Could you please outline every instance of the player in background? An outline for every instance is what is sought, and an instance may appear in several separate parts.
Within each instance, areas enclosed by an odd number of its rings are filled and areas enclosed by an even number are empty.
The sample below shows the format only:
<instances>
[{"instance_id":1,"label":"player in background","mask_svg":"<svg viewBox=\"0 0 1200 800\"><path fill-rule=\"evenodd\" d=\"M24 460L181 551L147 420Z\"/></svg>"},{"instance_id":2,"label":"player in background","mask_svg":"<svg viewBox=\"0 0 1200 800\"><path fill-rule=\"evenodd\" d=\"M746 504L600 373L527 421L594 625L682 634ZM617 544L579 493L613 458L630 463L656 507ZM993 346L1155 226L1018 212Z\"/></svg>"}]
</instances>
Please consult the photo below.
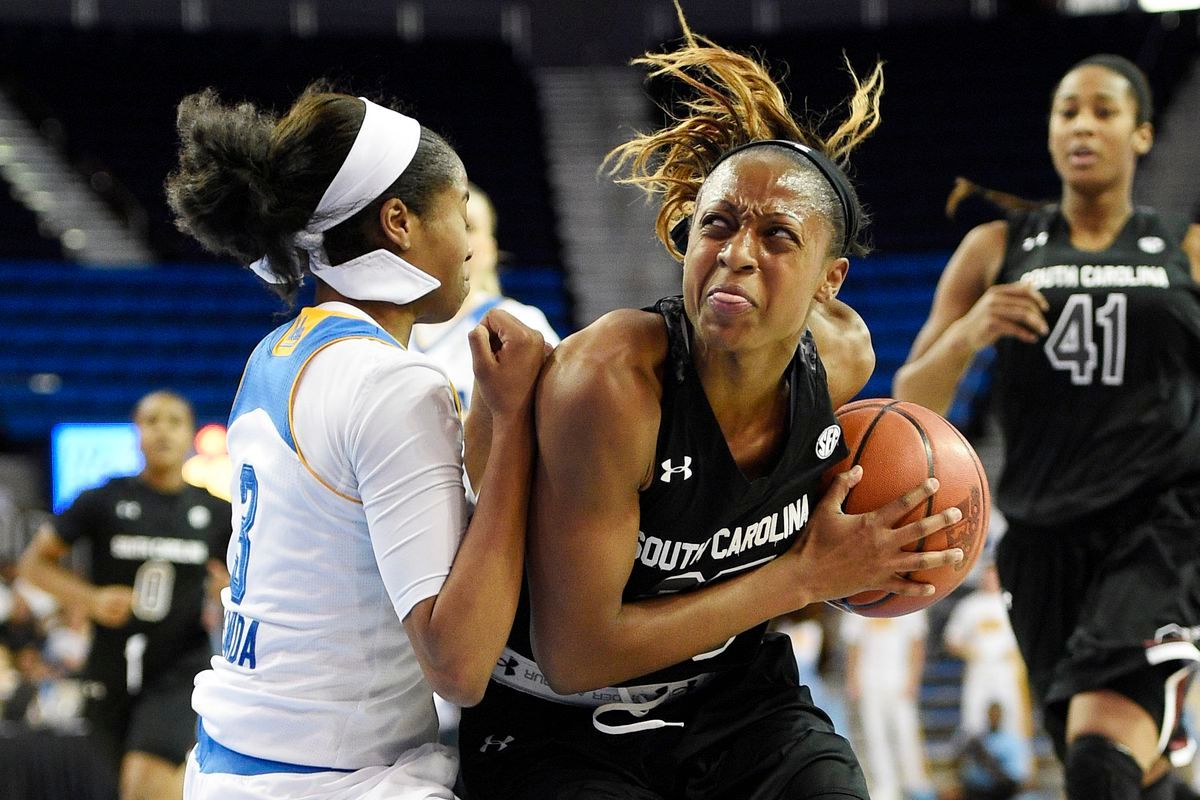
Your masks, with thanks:
<instances>
[{"instance_id":1,"label":"player in background","mask_svg":"<svg viewBox=\"0 0 1200 800\"><path fill-rule=\"evenodd\" d=\"M490 309L498 308L507 312L529 327L540 332L548 345L558 345L559 337L541 310L503 295L498 268L501 255L496 237L497 215L490 197L476 185L468 184L469 198L467 202L467 226L472 255L468 263L470 290L462 306L452 319L442 323L414 325L411 342L413 350L426 354L445 370L459 394L464 410L469 409L474 382L468 334Z\"/></svg>"},{"instance_id":2,"label":"player in background","mask_svg":"<svg viewBox=\"0 0 1200 800\"><path fill-rule=\"evenodd\" d=\"M1006 604L994 563L989 561L981 569L979 587L954 603L942 633L943 645L947 651L965 663L960 704L960 730L966 736L982 735L988 730L988 708L993 702L1000 705L1005 728L1015 736L1030 739L1032 724L1025 667L1009 619Z\"/></svg>"},{"instance_id":3,"label":"player in background","mask_svg":"<svg viewBox=\"0 0 1200 800\"><path fill-rule=\"evenodd\" d=\"M1135 65L1120 56L1097 55L1072 66L1053 89L1047 145L1062 187L1059 200L979 226L965 237L940 278L930 315L895 380L894 395L944 412L976 351L994 344L993 398L1005 439L1005 467L995 496L1010 525L996 555L1001 585L1012 595L1011 620L1046 727L1064 767L1070 800L1107 800L1170 796L1174 789L1165 755L1177 722L1188 671L1200 657L1190 631L1200 620L1195 566L1200 552L1200 365L1200 225L1132 204L1132 184L1138 161L1154 144L1149 81Z\"/></svg>"},{"instance_id":4,"label":"player in background","mask_svg":"<svg viewBox=\"0 0 1200 800\"><path fill-rule=\"evenodd\" d=\"M846 648L846 696L855 706L862 736L865 763L872 800L934 800L935 794L926 766L923 735L919 712L920 690L925 659L928 624L925 610L893 618L868 618L848 613L843 615L840 628L842 641Z\"/></svg>"},{"instance_id":5,"label":"player in background","mask_svg":"<svg viewBox=\"0 0 1200 800\"><path fill-rule=\"evenodd\" d=\"M40 530L21 557L20 575L53 595L65 607L83 608L95 624L83 678L90 682L84 711L99 755L118 774L121 800L161 800L182 797L182 765L195 740L196 717L190 703L194 675L207 668L212 651L201 618L209 574L225 577L223 558L231 535L231 505L184 481L182 470L196 431L192 409L183 397L171 391L156 391L140 399L133 416L146 466L139 475L112 479L101 487L82 492L69 508ZM84 579L59 563L80 541L90 544L90 570Z\"/></svg>"}]
</instances>

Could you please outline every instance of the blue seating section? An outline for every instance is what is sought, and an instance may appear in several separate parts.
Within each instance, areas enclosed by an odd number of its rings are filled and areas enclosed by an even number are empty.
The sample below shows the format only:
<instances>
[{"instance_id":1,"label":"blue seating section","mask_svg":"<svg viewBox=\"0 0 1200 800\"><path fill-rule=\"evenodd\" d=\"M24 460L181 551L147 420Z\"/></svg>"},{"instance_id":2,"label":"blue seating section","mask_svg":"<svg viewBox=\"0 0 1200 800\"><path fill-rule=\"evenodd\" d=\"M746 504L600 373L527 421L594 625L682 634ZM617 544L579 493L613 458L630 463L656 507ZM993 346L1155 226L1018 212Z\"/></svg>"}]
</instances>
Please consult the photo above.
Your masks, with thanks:
<instances>
[{"instance_id":1,"label":"blue seating section","mask_svg":"<svg viewBox=\"0 0 1200 800\"><path fill-rule=\"evenodd\" d=\"M0 353L0 438L16 443L44 441L54 423L62 421L106 421L127 419L137 399L155 388L172 387L192 399L200 422L226 421L246 357L263 335L284 321L283 304L248 271L217 264L177 265L172 268L94 269L54 262L0 262L0 318L4 318L6 345ZM559 331L569 332L569 314L562 297L560 272L549 268L510 269L504 276L509 294L542 308Z\"/></svg>"},{"instance_id":2,"label":"blue seating section","mask_svg":"<svg viewBox=\"0 0 1200 800\"><path fill-rule=\"evenodd\" d=\"M906 359L916 336L928 315L937 281L950 255L946 250L926 253L892 255L876 254L854 261L839 296L862 316L870 329L877 360L876 370L858 397L891 397L893 375ZM970 429L975 420L976 403L987 387L990 352L981 354L962 381L958 395L946 417L964 430Z\"/></svg>"}]
</instances>

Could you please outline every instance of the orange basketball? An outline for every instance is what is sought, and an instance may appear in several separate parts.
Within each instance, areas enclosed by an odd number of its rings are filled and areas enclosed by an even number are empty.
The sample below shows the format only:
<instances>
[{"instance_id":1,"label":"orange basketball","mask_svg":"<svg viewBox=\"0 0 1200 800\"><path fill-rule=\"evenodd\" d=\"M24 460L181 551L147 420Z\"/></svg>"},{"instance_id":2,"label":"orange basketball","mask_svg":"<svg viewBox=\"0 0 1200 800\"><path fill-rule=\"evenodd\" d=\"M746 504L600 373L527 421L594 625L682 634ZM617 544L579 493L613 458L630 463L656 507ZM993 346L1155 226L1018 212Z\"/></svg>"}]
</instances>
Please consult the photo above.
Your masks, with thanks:
<instances>
[{"instance_id":1,"label":"orange basketball","mask_svg":"<svg viewBox=\"0 0 1200 800\"><path fill-rule=\"evenodd\" d=\"M858 514L875 510L914 488L929 477L936 477L941 485L935 495L896 524L896 528L955 506L961 510L963 518L956 524L905 547L915 552L960 547L965 557L959 564L904 574L909 578L936 586L935 594L924 596L901 596L885 591L864 591L831 604L866 617L896 617L924 608L952 592L970 572L984 547L990 513L990 497L986 474L973 448L956 428L934 411L913 403L888 399L864 399L845 405L836 412L850 456L826 472L826 481L858 464L864 468L863 478L850 492L843 506L845 513Z\"/></svg>"}]
</instances>

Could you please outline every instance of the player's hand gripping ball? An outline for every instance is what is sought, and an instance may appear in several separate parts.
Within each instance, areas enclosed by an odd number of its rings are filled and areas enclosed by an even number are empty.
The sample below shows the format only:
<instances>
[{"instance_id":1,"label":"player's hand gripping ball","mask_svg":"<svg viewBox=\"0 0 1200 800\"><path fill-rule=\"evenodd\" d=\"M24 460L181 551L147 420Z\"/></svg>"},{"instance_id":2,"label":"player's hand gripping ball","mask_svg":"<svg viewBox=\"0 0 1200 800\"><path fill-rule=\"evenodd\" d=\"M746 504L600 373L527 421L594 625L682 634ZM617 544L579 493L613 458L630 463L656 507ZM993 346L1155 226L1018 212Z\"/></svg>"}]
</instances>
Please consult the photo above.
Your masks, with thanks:
<instances>
[{"instance_id":1,"label":"player's hand gripping ball","mask_svg":"<svg viewBox=\"0 0 1200 800\"><path fill-rule=\"evenodd\" d=\"M956 428L934 411L913 403L888 399L864 399L845 405L836 412L850 456L826 471L826 481L858 464L865 470L862 479L850 492L842 508L849 515L873 511L902 495L928 478L936 477L941 485L935 495L896 523L895 528L956 506L962 513L961 521L905 547L908 551L923 551L962 548L965 557L958 564L904 574L908 578L936 586L934 594L925 596L901 596L885 591L865 591L831 604L866 617L896 617L927 607L956 589L970 572L984 548L990 512L990 497L986 474L973 448Z\"/></svg>"}]
</instances>

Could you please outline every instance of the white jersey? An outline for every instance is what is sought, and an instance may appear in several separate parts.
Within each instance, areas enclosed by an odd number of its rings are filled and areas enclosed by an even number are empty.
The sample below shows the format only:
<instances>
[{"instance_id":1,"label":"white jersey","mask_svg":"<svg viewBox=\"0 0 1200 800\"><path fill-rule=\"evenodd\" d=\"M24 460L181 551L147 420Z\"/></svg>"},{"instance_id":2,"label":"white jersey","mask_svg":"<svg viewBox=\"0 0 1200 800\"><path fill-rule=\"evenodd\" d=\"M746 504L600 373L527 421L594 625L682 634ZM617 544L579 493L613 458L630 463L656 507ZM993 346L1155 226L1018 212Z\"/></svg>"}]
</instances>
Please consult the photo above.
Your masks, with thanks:
<instances>
[{"instance_id":1,"label":"white jersey","mask_svg":"<svg viewBox=\"0 0 1200 800\"><path fill-rule=\"evenodd\" d=\"M1030 724L1025 669L1009 619L1003 596L1000 592L978 590L961 599L952 609L943 634L943 640L949 649L962 654L965 664L962 699L962 727L966 733L981 733L987 730L987 707L992 702L999 702L1003 708L1003 727L1020 735L1028 735Z\"/></svg>"},{"instance_id":2,"label":"white jersey","mask_svg":"<svg viewBox=\"0 0 1200 800\"><path fill-rule=\"evenodd\" d=\"M473 361L469 345L468 335L491 308L498 308L511 314L525 325L540 332L548 344L556 345L561 341L541 310L503 296L475 293L469 296L462 309L454 319L443 323L414 325L410 344L413 350L424 353L445 370L459 394L460 401L464 409L469 408L474 382Z\"/></svg>"},{"instance_id":3,"label":"white jersey","mask_svg":"<svg viewBox=\"0 0 1200 800\"><path fill-rule=\"evenodd\" d=\"M338 302L307 309L263 340L250 357L231 415L228 440L233 469L234 535L227 558L232 583L223 593L225 624L222 655L213 657L213 670L199 674L192 702L201 719L201 754L218 749L224 758L259 760L319 769L348 771L395 764L405 752L437 740L433 698L401 622L415 604L440 592L466 525L466 503L462 481L462 429L454 392L444 372L422 355L409 353L359 309Z\"/></svg>"},{"instance_id":4,"label":"white jersey","mask_svg":"<svg viewBox=\"0 0 1200 800\"><path fill-rule=\"evenodd\" d=\"M894 618L867 618L848 613L843 618L841 633L844 642L857 648L856 670L859 693L858 712L864 757L864 766L872 798L879 800L901 800L905 797L927 797L933 795L933 786L926 769L922 734L916 698L910 691L917 676L912 675L914 645L924 642L928 634L927 612L921 611Z\"/></svg>"},{"instance_id":5,"label":"white jersey","mask_svg":"<svg viewBox=\"0 0 1200 800\"><path fill-rule=\"evenodd\" d=\"M916 642L924 642L928 634L927 612L920 610L907 615L891 618L869 618L849 613L844 615L840 630L844 643L858 647L858 672L863 695L887 695L906 690L912 683L911 669L913 646Z\"/></svg>"}]
</instances>

